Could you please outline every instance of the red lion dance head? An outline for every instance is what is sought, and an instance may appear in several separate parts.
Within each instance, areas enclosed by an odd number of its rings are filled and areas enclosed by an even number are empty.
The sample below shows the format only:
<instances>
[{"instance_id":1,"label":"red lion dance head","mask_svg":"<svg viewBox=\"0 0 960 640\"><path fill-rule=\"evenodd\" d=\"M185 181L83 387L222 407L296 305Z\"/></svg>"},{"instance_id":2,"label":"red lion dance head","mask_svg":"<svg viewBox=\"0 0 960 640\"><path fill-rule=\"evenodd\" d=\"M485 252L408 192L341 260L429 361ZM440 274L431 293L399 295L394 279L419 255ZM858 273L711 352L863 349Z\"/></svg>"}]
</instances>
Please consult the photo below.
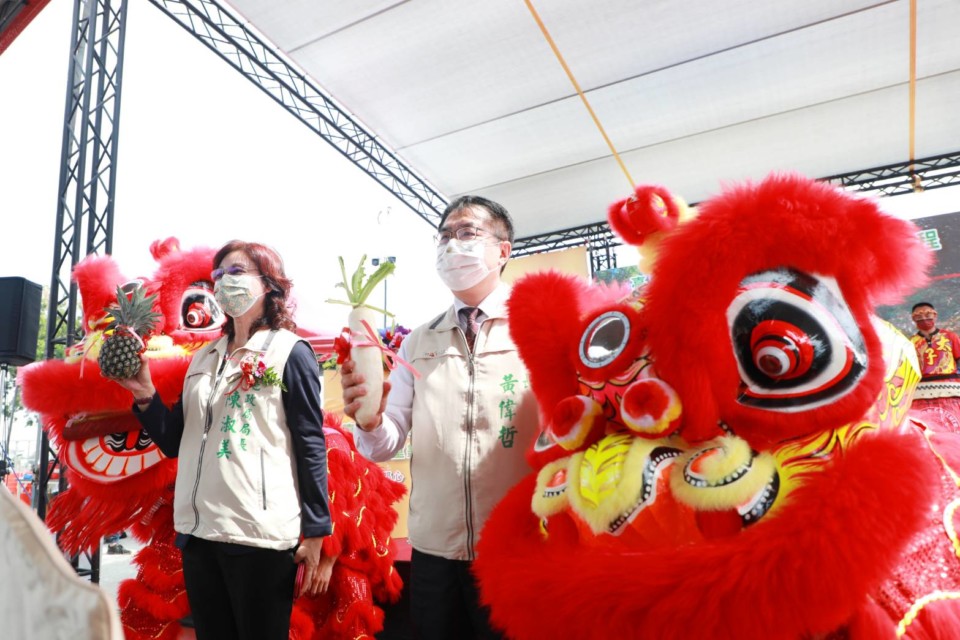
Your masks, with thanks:
<instances>
[{"instance_id":1,"label":"red lion dance head","mask_svg":"<svg viewBox=\"0 0 960 640\"><path fill-rule=\"evenodd\" d=\"M597 299L597 288L554 272L529 276L515 285L509 304L512 334L527 365L543 418L542 433L529 457L536 471L504 498L481 535L476 569L494 621L516 639L551 637L745 638L890 637L905 619L950 620L957 608L912 608L885 596L888 582L907 584L901 555L928 531L931 504L940 504L938 474L948 477L907 414L919 374L913 348L895 329L872 314L875 305L895 300L921 283L930 257L911 224L883 215L872 202L797 176L773 176L758 184L740 186L702 204L695 220L676 225L677 210L664 190L645 188L611 208L611 225L634 245L656 233L659 247L648 287L634 296ZM952 568L931 592L960 587L960 565L954 555ZM547 617L529 606L531 597L550 606Z\"/></svg>"},{"instance_id":2,"label":"red lion dance head","mask_svg":"<svg viewBox=\"0 0 960 640\"><path fill-rule=\"evenodd\" d=\"M139 286L145 288L147 294L156 294L158 310L163 312L162 327L146 344L153 377L162 398L171 403L177 399L182 388L183 377L193 352L220 334L224 317L213 298L210 270L214 252L208 248L181 252L176 239L153 243L151 253L160 265L153 279L124 277L111 257L88 257L73 270L82 301L84 338L68 350L64 360L49 360L25 368L20 373L25 406L42 414L48 435L70 473L70 488L53 502L48 523L52 530L62 532L60 543L71 554L98 545L98 536L119 531L149 515L156 507L157 497L174 481L177 461L166 458L143 431L130 409L130 393L100 375L97 357L109 319L105 309L115 302L118 285L128 293Z\"/></svg>"}]
</instances>

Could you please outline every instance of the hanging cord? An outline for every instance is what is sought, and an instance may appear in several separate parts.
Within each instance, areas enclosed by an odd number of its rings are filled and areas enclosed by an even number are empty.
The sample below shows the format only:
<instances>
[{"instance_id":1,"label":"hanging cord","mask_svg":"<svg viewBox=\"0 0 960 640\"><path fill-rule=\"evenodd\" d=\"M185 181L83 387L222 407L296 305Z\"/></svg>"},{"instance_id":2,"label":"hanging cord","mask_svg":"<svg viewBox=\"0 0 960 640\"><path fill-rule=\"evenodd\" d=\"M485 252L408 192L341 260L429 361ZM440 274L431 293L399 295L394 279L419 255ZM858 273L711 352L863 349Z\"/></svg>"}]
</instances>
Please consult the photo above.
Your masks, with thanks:
<instances>
[{"instance_id":1,"label":"hanging cord","mask_svg":"<svg viewBox=\"0 0 960 640\"><path fill-rule=\"evenodd\" d=\"M555 43L530 0L524 0L532 16L537 23L540 29L585 106L606 143L627 179L632 190L635 184L625 165L592 108L590 104Z\"/></svg>"},{"instance_id":2,"label":"hanging cord","mask_svg":"<svg viewBox=\"0 0 960 640\"><path fill-rule=\"evenodd\" d=\"M909 170L914 190L918 192L923 190L920 178L915 172L914 162L915 158L915 128L916 106L916 83L917 15L917 0L910 0L909 31L910 50L909 55L909 121L908 125L909 133Z\"/></svg>"}]
</instances>

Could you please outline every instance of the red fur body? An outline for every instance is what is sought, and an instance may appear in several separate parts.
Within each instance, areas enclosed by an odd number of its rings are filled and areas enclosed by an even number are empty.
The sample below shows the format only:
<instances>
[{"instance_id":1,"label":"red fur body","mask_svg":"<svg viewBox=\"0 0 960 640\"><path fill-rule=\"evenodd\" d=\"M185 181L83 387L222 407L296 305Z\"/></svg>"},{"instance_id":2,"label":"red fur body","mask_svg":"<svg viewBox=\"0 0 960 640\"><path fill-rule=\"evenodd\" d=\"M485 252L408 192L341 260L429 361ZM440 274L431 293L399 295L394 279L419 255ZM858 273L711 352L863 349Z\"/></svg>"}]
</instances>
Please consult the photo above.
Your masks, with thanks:
<instances>
[{"instance_id":1,"label":"red fur body","mask_svg":"<svg viewBox=\"0 0 960 640\"><path fill-rule=\"evenodd\" d=\"M734 537L664 551L586 551L570 539L544 544L529 505L532 482L518 485L497 508L478 545L477 571L481 578L483 594L492 607L492 620L513 638L611 638L623 634L662 639L709 638L713 640L794 639L831 631L849 621L897 562L897 555L930 501L934 479L928 452L922 450L917 434L902 433L866 440L820 478L817 484L794 493L790 517L774 519ZM549 602L552 615L531 615L530 593L540 602ZM893 631L888 617L883 617L888 633Z\"/></svg>"}]
</instances>

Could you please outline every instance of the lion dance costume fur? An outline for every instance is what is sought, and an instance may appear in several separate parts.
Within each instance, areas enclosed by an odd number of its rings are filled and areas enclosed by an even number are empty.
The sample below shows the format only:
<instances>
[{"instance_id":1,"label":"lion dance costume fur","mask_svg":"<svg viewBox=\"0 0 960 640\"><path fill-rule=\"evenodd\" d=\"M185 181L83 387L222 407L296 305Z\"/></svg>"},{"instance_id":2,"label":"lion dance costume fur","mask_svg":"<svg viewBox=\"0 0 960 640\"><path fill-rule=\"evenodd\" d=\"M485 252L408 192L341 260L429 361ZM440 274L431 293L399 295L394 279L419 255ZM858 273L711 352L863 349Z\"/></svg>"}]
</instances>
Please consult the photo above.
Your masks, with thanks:
<instances>
[{"instance_id":1,"label":"lion dance costume fur","mask_svg":"<svg viewBox=\"0 0 960 640\"><path fill-rule=\"evenodd\" d=\"M180 634L180 620L189 614L179 549L174 546L172 503L177 460L166 458L145 433L132 413L129 392L101 376L96 359L102 334L109 321L103 310L115 299L117 287L146 287L146 294L157 293L156 310L163 313L163 331L147 342L153 380L163 401L171 405L180 397L185 372L195 351L220 335L224 317L213 297L210 270L215 251L208 249L181 250L173 238L153 244L151 252L160 265L152 279L127 281L111 257L88 257L73 270L83 303L84 341L71 347L64 360L45 361L20 369L24 405L42 415L44 427L69 472L69 488L53 500L47 523L52 531L59 532L61 548L72 554L97 547L102 537L126 529L146 545L134 558L139 568L137 577L121 584L118 597L126 638L169 640ZM291 617L291 639L370 637L383 627L383 612L373 601L389 602L398 599L402 584L393 567L394 552L390 536L398 517L392 506L406 489L356 453L351 436L339 429L339 421L328 414L324 429L327 445L329 495L334 529L324 543L324 554L339 556L326 595L298 598Z\"/></svg>"},{"instance_id":2,"label":"lion dance costume fur","mask_svg":"<svg viewBox=\"0 0 960 640\"><path fill-rule=\"evenodd\" d=\"M531 275L516 284L509 302L511 332L528 367L541 412L542 433L528 456L535 471L501 501L482 533L475 568L494 622L512 638L800 639L960 638L960 568L957 523L960 434L908 416L912 391L919 378L913 347L899 332L873 315L874 305L895 300L921 283L930 258L911 224L882 215L874 203L795 176L772 176L760 183L735 187L700 205L697 218L676 226L677 208L665 190L645 187L611 208L611 226L634 245L654 233L662 235L649 286L629 296L552 272Z\"/></svg>"}]
</instances>

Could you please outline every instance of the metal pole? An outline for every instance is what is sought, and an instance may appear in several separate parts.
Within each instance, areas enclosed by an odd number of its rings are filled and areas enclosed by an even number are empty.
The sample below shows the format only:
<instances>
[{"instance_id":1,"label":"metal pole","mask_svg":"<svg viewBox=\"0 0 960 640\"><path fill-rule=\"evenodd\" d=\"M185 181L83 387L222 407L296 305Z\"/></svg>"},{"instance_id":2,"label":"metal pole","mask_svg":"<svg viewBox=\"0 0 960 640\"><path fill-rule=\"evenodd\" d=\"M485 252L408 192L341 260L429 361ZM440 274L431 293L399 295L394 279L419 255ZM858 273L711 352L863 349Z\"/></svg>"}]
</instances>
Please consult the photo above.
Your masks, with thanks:
<instances>
[{"instance_id":1,"label":"metal pole","mask_svg":"<svg viewBox=\"0 0 960 640\"><path fill-rule=\"evenodd\" d=\"M388 309L387 304L387 287L389 278L385 278L383 284L384 282L384 308L385 312L384 317L384 329L387 330L387 313ZM389 256L385 259L389 262L395 264L396 262L396 256Z\"/></svg>"},{"instance_id":2,"label":"metal pole","mask_svg":"<svg viewBox=\"0 0 960 640\"><path fill-rule=\"evenodd\" d=\"M10 433L7 429L7 393L8 363L0 363L0 394L2 394L2 398L0 398L0 408L2 408L2 423L3 429L0 433L2 437L2 442L0 442L0 455L2 455L2 459L0 459L0 481L5 480L7 474L9 470L7 463L9 452ZM14 401L14 405L11 409L11 419L15 405ZM12 431L12 419L9 425Z\"/></svg>"}]
</instances>

